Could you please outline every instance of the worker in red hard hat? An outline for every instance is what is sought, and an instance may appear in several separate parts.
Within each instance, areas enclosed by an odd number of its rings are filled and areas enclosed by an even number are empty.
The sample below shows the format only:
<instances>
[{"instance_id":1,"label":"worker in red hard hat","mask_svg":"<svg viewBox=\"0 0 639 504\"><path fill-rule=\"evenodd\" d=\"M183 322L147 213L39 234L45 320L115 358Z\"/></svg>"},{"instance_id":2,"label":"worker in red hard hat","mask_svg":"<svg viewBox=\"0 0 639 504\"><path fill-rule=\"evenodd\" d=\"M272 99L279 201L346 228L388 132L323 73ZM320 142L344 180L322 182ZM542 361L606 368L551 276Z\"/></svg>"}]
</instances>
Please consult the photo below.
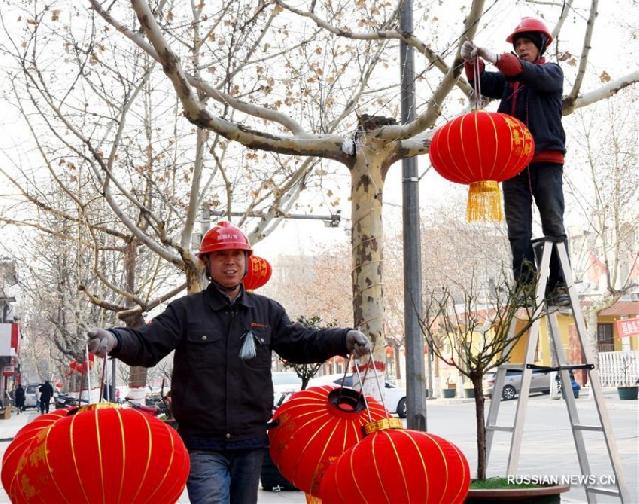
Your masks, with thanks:
<instances>
[{"instance_id":1,"label":"worker in red hard hat","mask_svg":"<svg viewBox=\"0 0 639 504\"><path fill-rule=\"evenodd\" d=\"M476 46L472 41L465 41L461 47L461 55L464 60L466 75L471 84L475 85L475 74L479 75L479 89L482 95L500 100L498 111L515 117L527 125L535 141L535 152L531 163L519 174L503 183L505 214L513 261L514 278L519 285L534 288L536 270L532 242L532 205L533 197L539 211L544 235L561 241L566 239L563 217L565 206L562 185L562 179L565 150L565 134L562 125L562 103L563 73L558 64L546 61L543 55L553 38L543 21L525 16L505 40L513 45L514 52L498 54L488 49ZM568 305L570 300L556 251L553 247L545 300L552 305ZM484 62L488 62L496 66L496 71L487 71Z\"/></svg>"},{"instance_id":2,"label":"worker in red hard hat","mask_svg":"<svg viewBox=\"0 0 639 504\"><path fill-rule=\"evenodd\" d=\"M204 263L207 277L223 292L232 297L238 296L241 287L242 281L248 270L248 258L252 253L252 248L247 238L241 230L227 221L221 221L204 235L197 255Z\"/></svg>"},{"instance_id":3,"label":"worker in red hard hat","mask_svg":"<svg viewBox=\"0 0 639 504\"><path fill-rule=\"evenodd\" d=\"M100 355L111 355L130 365L151 367L174 350L171 388L172 412L179 426L178 430L190 454L190 472L187 486L190 502L194 504L252 504L257 502L257 493L263 455L268 445L266 426L273 410L272 351L292 363L322 362L333 356L350 354L357 358L371 352L369 339L358 330L345 328L311 329L290 321L283 307L273 300L244 290L242 283L252 249L248 239L240 229L224 220L205 233L198 255L204 264L211 283L204 291L175 300L149 324L139 329L125 328L93 329L88 332L89 350Z\"/></svg>"}]
</instances>

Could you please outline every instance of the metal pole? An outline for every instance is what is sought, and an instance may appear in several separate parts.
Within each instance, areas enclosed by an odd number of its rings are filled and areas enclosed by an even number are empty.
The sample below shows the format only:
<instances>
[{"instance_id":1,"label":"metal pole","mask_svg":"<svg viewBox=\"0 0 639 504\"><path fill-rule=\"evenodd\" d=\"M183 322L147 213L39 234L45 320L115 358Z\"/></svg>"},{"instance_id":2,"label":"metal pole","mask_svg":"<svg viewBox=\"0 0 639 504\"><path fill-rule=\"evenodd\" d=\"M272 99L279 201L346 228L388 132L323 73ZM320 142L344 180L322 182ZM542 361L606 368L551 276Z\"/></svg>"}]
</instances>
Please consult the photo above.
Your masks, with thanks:
<instances>
[{"instance_id":1,"label":"metal pole","mask_svg":"<svg viewBox=\"0 0 639 504\"><path fill-rule=\"evenodd\" d=\"M421 316L421 257L420 244L418 179L416 157L402 159L403 236L404 240L404 317L408 419L408 428L423 431L427 430L424 358L424 343L418 321ZM400 45L401 85L401 123L407 123L415 119L415 82L413 49L402 41ZM400 0L400 28L403 33L413 33L412 0Z\"/></svg>"}]
</instances>

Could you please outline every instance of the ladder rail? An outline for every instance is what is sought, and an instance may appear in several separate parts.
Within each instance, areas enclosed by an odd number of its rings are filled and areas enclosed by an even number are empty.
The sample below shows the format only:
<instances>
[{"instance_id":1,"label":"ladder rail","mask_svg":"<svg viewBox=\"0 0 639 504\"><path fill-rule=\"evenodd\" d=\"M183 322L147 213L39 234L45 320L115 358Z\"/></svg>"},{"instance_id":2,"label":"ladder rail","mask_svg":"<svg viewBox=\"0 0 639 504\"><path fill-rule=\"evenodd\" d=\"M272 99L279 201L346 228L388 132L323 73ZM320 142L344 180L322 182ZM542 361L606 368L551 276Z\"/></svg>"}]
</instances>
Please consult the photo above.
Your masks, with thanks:
<instances>
[{"instance_id":1,"label":"ladder rail","mask_svg":"<svg viewBox=\"0 0 639 504\"><path fill-rule=\"evenodd\" d=\"M541 311L545 311L547 321L553 361L559 368L559 375L581 471L585 475L590 475L590 464L582 431L602 431L615 479L616 490L584 486L588 503L595 504L597 493L619 497L622 504L630 502L620 458L612 431L612 424L605 402L598 369L594 365L594 352L587 344L587 334L583 315L574 284L565 242L544 238L543 243L543 252L539 261L540 276L537 283L535 320L529 329L520 390L518 398L513 426L498 426L497 422L506 372L511 365L503 364L497 371L492 398L486 422L486 466L488 464L495 431L511 432L511 443L508 460L507 474L515 474L518 466L531 382L532 372L528 365L533 364L539 340L539 326ZM562 345L555 311L551 311L543 302L550 269L550 257L555 246L568 290L575 324L586 363L585 367L588 375L600 425L589 425L581 424L574 396L564 349ZM508 334L514 334L516 319L512 319Z\"/></svg>"},{"instance_id":2,"label":"ladder rail","mask_svg":"<svg viewBox=\"0 0 639 504\"><path fill-rule=\"evenodd\" d=\"M629 502L629 495L624 476L621 462L612 429L612 424L603 394L598 367L587 371L594 400L602 429L605 442L619 494L621 502ZM587 363L595 363L594 355L591 348L587 343L587 335L584 318L573 281L568 255L564 243L556 243L560 263L568 288L578 336Z\"/></svg>"},{"instance_id":3,"label":"ladder rail","mask_svg":"<svg viewBox=\"0 0 639 504\"><path fill-rule=\"evenodd\" d=\"M584 438L582 429L576 429L575 426L581 424L578 412L570 378L569 371L565 369L560 369L559 374L562 387L562 395L567 408L570 423L578 459L582 475L590 475L591 471ZM561 343L559 330L557 321L556 312L547 314L547 319L551 345L560 366L567 365L565 353ZM596 504L596 496L587 492L586 495L588 504Z\"/></svg>"},{"instance_id":4,"label":"ladder rail","mask_svg":"<svg viewBox=\"0 0 639 504\"><path fill-rule=\"evenodd\" d=\"M502 398L503 388L507 371L506 367L502 365L497 371L495 378L495 382L493 386L493 391L490 403L489 410L486 422L486 468L488 466L495 429L497 420ZM511 320L508 335L514 334L517 322L517 320L515 317ZM502 357L508 353L514 344L512 339L508 346L502 350Z\"/></svg>"},{"instance_id":5,"label":"ladder rail","mask_svg":"<svg viewBox=\"0 0 639 504\"><path fill-rule=\"evenodd\" d=\"M528 339L520 390L515 413L514 428L511 437L511 444L508 457L507 468L507 474L515 474L519 463L521 444L528 403L532 373L532 369L527 369L525 365L534 362L539 336L540 313L543 309L543 302L545 290L549 275L549 270L551 251L551 247L544 247L540 268L541 274L537 284L535 296L536 300L535 318L528 332Z\"/></svg>"}]
</instances>

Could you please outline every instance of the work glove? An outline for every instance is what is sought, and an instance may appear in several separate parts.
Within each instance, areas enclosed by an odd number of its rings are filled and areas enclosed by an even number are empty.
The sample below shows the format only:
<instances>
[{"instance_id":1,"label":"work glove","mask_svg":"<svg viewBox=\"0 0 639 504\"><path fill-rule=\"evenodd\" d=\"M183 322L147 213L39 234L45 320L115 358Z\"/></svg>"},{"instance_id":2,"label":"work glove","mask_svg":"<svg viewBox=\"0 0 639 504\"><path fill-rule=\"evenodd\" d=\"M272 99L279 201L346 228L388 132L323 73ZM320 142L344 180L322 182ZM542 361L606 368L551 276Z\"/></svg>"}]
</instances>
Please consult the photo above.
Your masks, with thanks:
<instances>
[{"instance_id":1,"label":"work glove","mask_svg":"<svg viewBox=\"0 0 639 504\"><path fill-rule=\"evenodd\" d=\"M499 59L499 55L486 48L477 47L474 56L478 56L487 61L495 65Z\"/></svg>"},{"instance_id":2,"label":"work glove","mask_svg":"<svg viewBox=\"0 0 639 504\"><path fill-rule=\"evenodd\" d=\"M104 357L116 347L118 343L117 339L113 333L104 329L98 328L92 328L87 332L88 340L88 351L102 357Z\"/></svg>"},{"instance_id":3,"label":"work glove","mask_svg":"<svg viewBox=\"0 0 639 504\"><path fill-rule=\"evenodd\" d=\"M371 352L371 345L369 340L364 333L358 330L351 329L346 334L346 346L348 353L352 355L354 358L358 359Z\"/></svg>"},{"instance_id":4,"label":"work glove","mask_svg":"<svg viewBox=\"0 0 639 504\"><path fill-rule=\"evenodd\" d=\"M462 43L461 49L461 56L466 63L475 63L476 59L477 52L477 48L472 41L467 40Z\"/></svg>"}]
</instances>

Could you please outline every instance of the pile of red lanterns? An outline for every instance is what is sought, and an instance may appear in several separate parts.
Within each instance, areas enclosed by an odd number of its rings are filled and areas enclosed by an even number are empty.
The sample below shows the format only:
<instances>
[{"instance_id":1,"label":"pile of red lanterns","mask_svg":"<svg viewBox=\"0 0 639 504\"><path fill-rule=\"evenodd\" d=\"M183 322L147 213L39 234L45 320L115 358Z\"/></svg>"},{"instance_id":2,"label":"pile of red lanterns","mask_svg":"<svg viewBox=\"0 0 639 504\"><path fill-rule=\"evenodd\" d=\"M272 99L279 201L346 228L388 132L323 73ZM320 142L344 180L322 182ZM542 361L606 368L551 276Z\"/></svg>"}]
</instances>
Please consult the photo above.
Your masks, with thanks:
<instances>
[{"instance_id":1,"label":"pile of red lanterns","mask_svg":"<svg viewBox=\"0 0 639 504\"><path fill-rule=\"evenodd\" d=\"M117 503L121 502L134 503L150 502L167 504L176 502L183 491L190 467L188 453L178 434L174 429L152 416L133 409L122 408L108 403L99 403L80 408L58 410L41 416L20 430L4 454L1 477L3 485L13 503Z\"/></svg>"},{"instance_id":2,"label":"pile of red lanterns","mask_svg":"<svg viewBox=\"0 0 639 504\"><path fill-rule=\"evenodd\" d=\"M307 501L325 504L345 504L359 502L398 504L463 503L471 483L468 461L456 446L440 437L423 432L404 429L399 419L392 418L380 403L352 389L324 387L310 388L295 394L276 411L273 421L275 427L269 431L271 458L284 477L297 487L307 493Z\"/></svg>"}]
</instances>

